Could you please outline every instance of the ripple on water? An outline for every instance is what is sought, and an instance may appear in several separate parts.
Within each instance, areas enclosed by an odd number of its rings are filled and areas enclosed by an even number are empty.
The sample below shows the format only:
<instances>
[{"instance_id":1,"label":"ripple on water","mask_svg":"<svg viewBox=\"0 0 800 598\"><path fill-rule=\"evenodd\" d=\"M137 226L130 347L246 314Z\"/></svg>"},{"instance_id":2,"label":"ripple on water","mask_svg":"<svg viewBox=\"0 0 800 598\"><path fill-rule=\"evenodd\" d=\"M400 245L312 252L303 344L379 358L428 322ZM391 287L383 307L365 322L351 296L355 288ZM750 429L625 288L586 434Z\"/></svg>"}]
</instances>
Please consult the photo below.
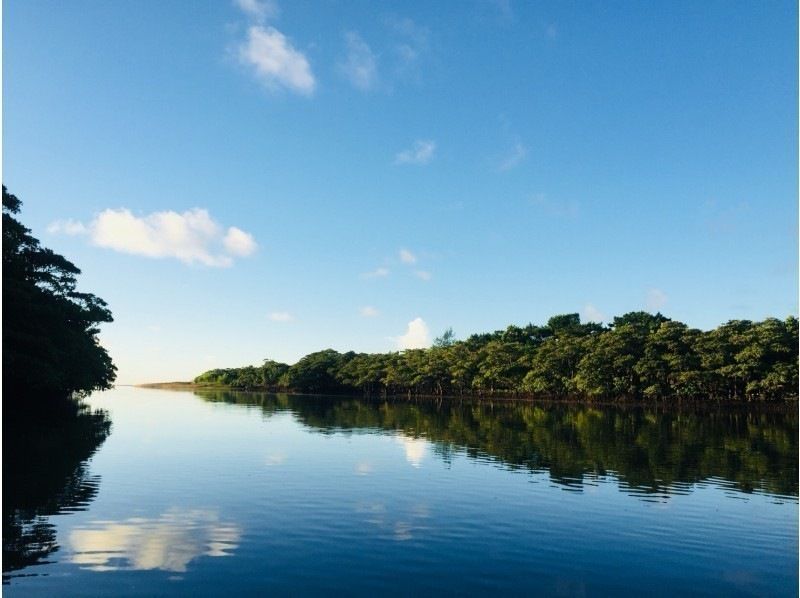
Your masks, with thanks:
<instances>
[{"instance_id":1,"label":"ripple on water","mask_svg":"<svg viewBox=\"0 0 800 598\"><path fill-rule=\"evenodd\" d=\"M426 593L563 594L678 593L795 595L797 582L797 419L754 416L750 426L733 425L722 414L682 414L678 428L670 414L594 407L467 406L260 395L196 397L186 393L118 389L97 399L113 407L114 431L89 466L89 493L43 521L57 536L60 547L39 568L48 578L14 577L12 588L42 594L100 594L110 588L143 594L163 592L164 584L182 594L331 593Z\"/></svg>"}]
</instances>

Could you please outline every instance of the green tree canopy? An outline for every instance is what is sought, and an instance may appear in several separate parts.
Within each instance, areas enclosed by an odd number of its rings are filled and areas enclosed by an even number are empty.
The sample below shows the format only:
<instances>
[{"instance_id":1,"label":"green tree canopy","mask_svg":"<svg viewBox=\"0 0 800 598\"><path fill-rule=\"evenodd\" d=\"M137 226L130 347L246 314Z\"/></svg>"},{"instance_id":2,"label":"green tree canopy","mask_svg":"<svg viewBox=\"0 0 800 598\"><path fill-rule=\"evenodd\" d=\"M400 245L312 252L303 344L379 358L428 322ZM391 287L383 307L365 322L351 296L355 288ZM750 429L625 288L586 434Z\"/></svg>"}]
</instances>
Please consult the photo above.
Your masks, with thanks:
<instances>
[{"instance_id":1,"label":"green tree canopy","mask_svg":"<svg viewBox=\"0 0 800 598\"><path fill-rule=\"evenodd\" d=\"M105 349L97 343L98 324L112 321L111 314L102 298L76 290L79 269L67 259L42 246L14 216L20 211L21 202L3 186L3 376L4 404L21 405L31 397L65 397L75 393L85 393L111 387L116 369Z\"/></svg>"},{"instance_id":2,"label":"green tree canopy","mask_svg":"<svg viewBox=\"0 0 800 598\"><path fill-rule=\"evenodd\" d=\"M610 400L652 398L742 399L753 400L778 399L797 396L798 326L794 315L782 321L771 317L762 322L732 321L706 333L661 315L638 311L615 317L609 326L581 322L578 314L556 315L545 325L509 326L504 330L472 335L463 341L455 340L449 328L430 348L375 354L339 353L330 349L310 354L292 366L266 361L271 374L263 376L263 387L317 393L362 392L367 395L462 395L568 397ZM195 379L200 383L219 383L236 388L252 388L252 367L227 370L211 370Z\"/></svg>"}]
</instances>

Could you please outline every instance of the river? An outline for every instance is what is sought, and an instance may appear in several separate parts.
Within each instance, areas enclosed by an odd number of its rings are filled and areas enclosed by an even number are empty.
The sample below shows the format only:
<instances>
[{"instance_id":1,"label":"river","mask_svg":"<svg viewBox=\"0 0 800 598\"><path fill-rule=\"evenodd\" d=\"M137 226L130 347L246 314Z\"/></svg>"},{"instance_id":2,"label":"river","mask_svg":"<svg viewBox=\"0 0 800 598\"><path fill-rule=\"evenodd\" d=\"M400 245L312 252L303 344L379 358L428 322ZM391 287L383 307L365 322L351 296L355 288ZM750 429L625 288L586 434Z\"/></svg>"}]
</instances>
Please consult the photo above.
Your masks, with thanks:
<instances>
[{"instance_id":1,"label":"river","mask_svg":"<svg viewBox=\"0 0 800 598\"><path fill-rule=\"evenodd\" d=\"M620 594L797 596L798 589L798 428L796 405L788 409L612 407L493 402L385 401L213 391L184 392L120 387L88 398L91 408L105 410L112 425L110 435L98 437L92 457L83 454L59 468L35 463L18 488L4 488L4 594L13 595L122 595L394 594L529 594L575 596ZM6 450L5 461L25 459ZM37 493L22 487L36 483Z\"/></svg>"}]
</instances>

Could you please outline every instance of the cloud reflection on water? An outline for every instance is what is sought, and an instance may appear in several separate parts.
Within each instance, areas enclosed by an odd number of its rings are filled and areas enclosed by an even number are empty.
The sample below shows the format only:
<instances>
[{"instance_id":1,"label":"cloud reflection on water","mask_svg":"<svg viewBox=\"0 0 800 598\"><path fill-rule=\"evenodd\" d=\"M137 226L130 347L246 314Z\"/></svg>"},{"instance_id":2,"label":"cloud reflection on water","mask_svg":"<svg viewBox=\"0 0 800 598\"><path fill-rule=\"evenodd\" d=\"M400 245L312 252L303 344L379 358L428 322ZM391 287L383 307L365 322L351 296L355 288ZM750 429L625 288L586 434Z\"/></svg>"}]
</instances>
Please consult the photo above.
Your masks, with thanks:
<instances>
[{"instance_id":1,"label":"cloud reflection on water","mask_svg":"<svg viewBox=\"0 0 800 598\"><path fill-rule=\"evenodd\" d=\"M380 532L381 537L401 542L418 538L423 533L431 528L425 522L431 515L429 506L424 503L418 503L396 507L391 509L383 502L358 502L355 507L355 512L365 516L364 521L376 527Z\"/></svg>"},{"instance_id":2,"label":"cloud reflection on water","mask_svg":"<svg viewBox=\"0 0 800 598\"><path fill-rule=\"evenodd\" d=\"M185 572L188 564L195 559L202 556L216 557L231 556L231 552L237 548L242 530L234 523L221 521L215 511L198 509L194 510L171 509L155 519L131 518L120 521L97 521L91 527L74 529L69 535L69 543L73 552L71 562L92 571L133 570L149 570L156 569L174 572Z\"/></svg>"},{"instance_id":3,"label":"cloud reflection on water","mask_svg":"<svg viewBox=\"0 0 800 598\"><path fill-rule=\"evenodd\" d=\"M419 468L427 451L428 441L422 438L416 438L405 436L398 436L397 439L404 446L406 460L414 467Z\"/></svg>"}]
</instances>

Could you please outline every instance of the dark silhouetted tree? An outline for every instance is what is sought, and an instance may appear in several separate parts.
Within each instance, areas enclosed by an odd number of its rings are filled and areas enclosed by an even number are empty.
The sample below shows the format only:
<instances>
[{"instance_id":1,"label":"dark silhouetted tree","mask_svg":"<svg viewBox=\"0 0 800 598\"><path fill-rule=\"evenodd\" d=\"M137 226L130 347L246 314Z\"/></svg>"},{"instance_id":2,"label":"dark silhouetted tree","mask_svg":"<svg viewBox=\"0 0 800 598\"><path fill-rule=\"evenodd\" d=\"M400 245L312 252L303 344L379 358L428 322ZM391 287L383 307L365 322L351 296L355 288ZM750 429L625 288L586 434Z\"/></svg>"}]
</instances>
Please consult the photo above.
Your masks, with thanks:
<instances>
[{"instance_id":1,"label":"dark silhouetted tree","mask_svg":"<svg viewBox=\"0 0 800 598\"><path fill-rule=\"evenodd\" d=\"M97 342L98 324L112 321L111 314L103 300L91 294L78 292L76 288L76 277L81 271L63 256L43 247L15 217L21 206L20 201L3 186L3 368L4 412L26 406L34 407L43 398L57 398L109 388L115 378L115 368L107 352Z\"/></svg>"}]
</instances>

